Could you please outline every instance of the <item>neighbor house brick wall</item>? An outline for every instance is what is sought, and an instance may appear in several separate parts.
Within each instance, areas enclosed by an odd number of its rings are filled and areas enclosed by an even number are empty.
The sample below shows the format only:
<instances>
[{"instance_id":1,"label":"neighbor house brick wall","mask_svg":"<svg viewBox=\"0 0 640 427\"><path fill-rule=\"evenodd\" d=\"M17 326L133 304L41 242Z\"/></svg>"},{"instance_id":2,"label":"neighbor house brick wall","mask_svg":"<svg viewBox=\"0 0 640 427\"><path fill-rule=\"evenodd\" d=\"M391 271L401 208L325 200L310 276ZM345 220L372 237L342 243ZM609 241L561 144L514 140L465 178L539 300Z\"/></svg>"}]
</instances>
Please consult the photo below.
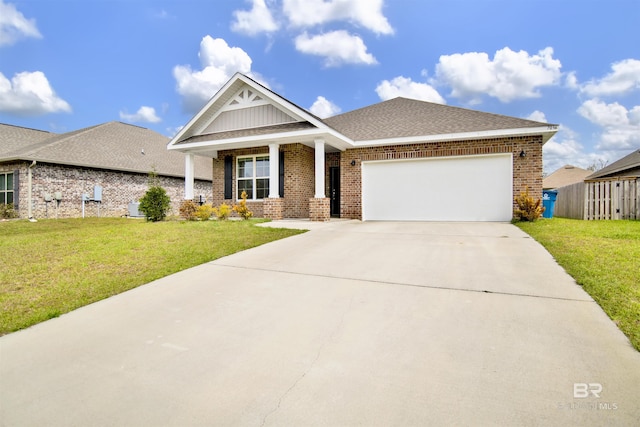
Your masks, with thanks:
<instances>
[{"instance_id":1,"label":"neighbor house brick wall","mask_svg":"<svg viewBox=\"0 0 640 427\"><path fill-rule=\"evenodd\" d=\"M293 144L280 145L280 151L284 153L284 201L282 212L283 218L309 218L309 198L314 196L314 149L305 145L297 143ZM269 155L268 146L254 148L219 151L217 159L213 159L213 197L214 205L225 203L232 205L237 204L238 197L236 177L237 160L238 156L257 155ZM224 164L226 156L232 156L232 199L224 199ZM265 217L264 201L250 202L246 203L256 217Z\"/></svg>"},{"instance_id":2,"label":"neighbor house brick wall","mask_svg":"<svg viewBox=\"0 0 640 427\"><path fill-rule=\"evenodd\" d=\"M361 173L361 162L365 161L427 158L504 153L513 153L513 192L515 197L525 188L529 189L530 194L541 197L542 191L542 136L523 136L492 139L457 141L387 146L352 149L342 152L340 160L341 174L341 217L355 219L362 219L361 194L362 190ZM522 150L526 153L525 157L518 156ZM351 166L351 161L355 161L355 166Z\"/></svg>"},{"instance_id":3,"label":"neighbor house brick wall","mask_svg":"<svg viewBox=\"0 0 640 427\"><path fill-rule=\"evenodd\" d=\"M55 192L62 192L62 200L57 210L58 218L82 217L82 195L87 194L92 198L95 186L102 186L102 203L89 202L85 204L85 216L94 217L98 215L98 209L100 217L117 217L127 215L129 203L140 199L148 189L148 174L123 172L75 167L41 163L37 163L32 170L32 213L35 218L56 218L56 202L45 203L44 194L49 193L53 197ZM18 213L20 218L28 218L28 163L22 162L17 164L0 166L0 171L10 171L19 170L19 206ZM179 206L184 198L184 177L159 177L160 184L166 191L171 200L171 208L170 215L178 215ZM201 194L210 202L211 196L211 181L195 180L194 191L196 198Z\"/></svg>"}]
</instances>

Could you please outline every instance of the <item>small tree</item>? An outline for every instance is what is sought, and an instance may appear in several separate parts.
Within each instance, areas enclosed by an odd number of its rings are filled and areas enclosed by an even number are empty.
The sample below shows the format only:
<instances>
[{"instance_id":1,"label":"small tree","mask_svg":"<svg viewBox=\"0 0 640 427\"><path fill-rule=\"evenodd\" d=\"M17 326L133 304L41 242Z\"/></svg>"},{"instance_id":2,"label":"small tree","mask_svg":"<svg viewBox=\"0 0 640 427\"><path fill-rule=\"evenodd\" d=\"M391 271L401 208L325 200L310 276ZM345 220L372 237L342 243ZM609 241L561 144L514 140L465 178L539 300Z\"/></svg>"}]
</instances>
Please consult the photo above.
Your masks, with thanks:
<instances>
[{"instance_id":1,"label":"small tree","mask_svg":"<svg viewBox=\"0 0 640 427\"><path fill-rule=\"evenodd\" d=\"M240 217L246 220L250 219L253 215L253 213L248 209L247 204L247 194L244 190L241 194L241 199L242 199L238 205L234 205L232 209L240 215Z\"/></svg>"},{"instance_id":2,"label":"small tree","mask_svg":"<svg viewBox=\"0 0 640 427\"><path fill-rule=\"evenodd\" d=\"M160 182L157 173L153 169L149 174L149 188L140 201L139 210L144 213L147 221L157 222L165 219L170 208L170 199L165 190L165 189L160 186Z\"/></svg>"},{"instance_id":3,"label":"small tree","mask_svg":"<svg viewBox=\"0 0 640 427\"><path fill-rule=\"evenodd\" d=\"M534 200L534 198L530 196L527 187L524 192L520 194L520 196L516 197L515 200L519 208L515 210L515 216L521 221L530 221L532 222L536 220L541 216L545 209L541 204L541 199Z\"/></svg>"}]
</instances>

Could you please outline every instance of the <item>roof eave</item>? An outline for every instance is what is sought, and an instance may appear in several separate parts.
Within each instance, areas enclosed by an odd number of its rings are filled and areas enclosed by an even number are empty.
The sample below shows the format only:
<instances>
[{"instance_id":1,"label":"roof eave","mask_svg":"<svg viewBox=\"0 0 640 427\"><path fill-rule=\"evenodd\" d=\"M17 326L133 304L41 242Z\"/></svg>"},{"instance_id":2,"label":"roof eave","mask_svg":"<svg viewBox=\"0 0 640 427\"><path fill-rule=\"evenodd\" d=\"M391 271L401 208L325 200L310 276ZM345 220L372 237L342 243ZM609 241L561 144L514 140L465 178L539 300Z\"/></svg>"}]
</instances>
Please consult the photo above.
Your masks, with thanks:
<instances>
[{"instance_id":1,"label":"roof eave","mask_svg":"<svg viewBox=\"0 0 640 427\"><path fill-rule=\"evenodd\" d=\"M267 145L271 143L278 143L283 144L299 142L304 143L322 139L328 144L341 151L355 147L354 143L343 135L331 129L319 129L315 128L310 130L276 133L264 135L258 135L247 137L241 137L218 140L207 140L190 143L182 143L178 145L169 146L168 150L174 150L193 153L209 151L249 148Z\"/></svg>"},{"instance_id":2,"label":"roof eave","mask_svg":"<svg viewBox=\"0 0 640 427\"><path fill-rule=\"evenodd\" d=\"M355 147L364 147L390 145L402 145L418 143L443 142L449 141L464 140L490 139L504 137L538 135L542 135L544 145L558 130L558 125L547 125L542 127L530 128L504 129L484 131L429 135L369 140L354 141Z\"/></svg>"}]
</instances>

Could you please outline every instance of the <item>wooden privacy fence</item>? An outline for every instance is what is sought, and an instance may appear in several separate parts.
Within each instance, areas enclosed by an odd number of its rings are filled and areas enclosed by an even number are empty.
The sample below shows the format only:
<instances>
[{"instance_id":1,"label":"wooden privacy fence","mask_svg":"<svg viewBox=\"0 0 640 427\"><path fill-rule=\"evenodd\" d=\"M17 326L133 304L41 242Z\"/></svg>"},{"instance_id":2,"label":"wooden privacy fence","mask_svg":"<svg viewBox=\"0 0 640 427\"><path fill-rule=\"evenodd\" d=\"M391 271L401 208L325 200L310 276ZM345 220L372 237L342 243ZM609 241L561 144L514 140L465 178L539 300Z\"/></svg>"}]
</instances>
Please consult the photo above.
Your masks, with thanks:
<instances>
[{"instance_id":1,"label":"wooden privacy fence","mask_svg":"<svg viewBox=\"0 0 640 427\"><path fill-rule=\"evenodd\" d=\"M554 208L554 215L559 217L592 220L640 219L640 177L622 177L587 181L563 187L557 189L558 193Z\"/></svg>"}]
</instances>

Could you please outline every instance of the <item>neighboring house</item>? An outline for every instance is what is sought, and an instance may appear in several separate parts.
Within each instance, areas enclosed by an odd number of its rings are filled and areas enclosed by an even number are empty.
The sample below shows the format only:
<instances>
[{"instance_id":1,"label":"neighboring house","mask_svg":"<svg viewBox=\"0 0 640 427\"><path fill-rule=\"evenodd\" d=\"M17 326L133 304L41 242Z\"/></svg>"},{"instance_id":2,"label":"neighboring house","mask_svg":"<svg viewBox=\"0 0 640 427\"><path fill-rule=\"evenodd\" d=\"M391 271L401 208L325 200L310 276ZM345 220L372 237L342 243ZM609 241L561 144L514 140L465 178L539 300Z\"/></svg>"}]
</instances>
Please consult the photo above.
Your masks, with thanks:
<instances>
[{"instance_id":1,"label":"neighboring house","mask_svg":"<svg viewBox=\"0 0 640 427\"><path fill-rule=\"evenodd\" d=\"M403 98L393 99L323 120L238 72L232 77L170 142L168 150L186 153L187 178L196 155L213 157L213 204L234 204L245 190L255 215L274 219L287 218L307 218L324 221L332 217L372 220L499 221L511 221L514 207L514 192L519 193L527 187L532 194L542 193L542 145L558 131L555 125ZM193 198L192 180L188 177L185 184L186 198Z\"/></svg>"},{"instance_id":2,"label":"neighboring house","mask_svg":"<svg viewBox=\"0 0 640 427\"><path fill-rule=\"evenodd\" d=\"M626 156L603 168L586 177L587 180L618 177L640 177L640 149L637 149Z\"/></svg>"},{"instance_id":3,"label":"neighboring house","mask_svg":"<svg viewBox=\"0 0 640 427\"><path fill-rule=\"evenodd\" d=\"M553 214L557 216L578 219L595 220L640 219L640 150L636 149L628 155L605 167L585 177L584 181L556 188L558 192Z\"/></svg>"},{"instance_id":4,"label":"neighboring house","mask_svg":"<svg viewBox=\"0 0 640 427\"><path fill-rule=\"evenodd\" d=\"M592 171L570 165L566 165L558 169L549 175L543 178L543 189L545 190L558 188L584 181L586 177L593 173Z\"/></svg>"},{"instance_id":5,"label":"neighboring house","mask_svg":"<svg viewBox=\"0 0 640 427\"><path fill-rule=\"evenodd\" d=\"M4 124L0 124L0 204L12 203L20 218L41 218L93 216L124 216L129 214L129 205L142 197L148 188L148 174L154 169L157 173L161 184L166 190L172 201L173 212L177 214L179 204L184 198L184 177L185 157L182 153L167 151L168 138L148 129L118 122L110 122L67 133L59 134ZM212 197L211 178L212 171L210 159L197 157L195 161L194 186L197 198L202 194L210 202Z\"/></svg>"}]
</instances>

